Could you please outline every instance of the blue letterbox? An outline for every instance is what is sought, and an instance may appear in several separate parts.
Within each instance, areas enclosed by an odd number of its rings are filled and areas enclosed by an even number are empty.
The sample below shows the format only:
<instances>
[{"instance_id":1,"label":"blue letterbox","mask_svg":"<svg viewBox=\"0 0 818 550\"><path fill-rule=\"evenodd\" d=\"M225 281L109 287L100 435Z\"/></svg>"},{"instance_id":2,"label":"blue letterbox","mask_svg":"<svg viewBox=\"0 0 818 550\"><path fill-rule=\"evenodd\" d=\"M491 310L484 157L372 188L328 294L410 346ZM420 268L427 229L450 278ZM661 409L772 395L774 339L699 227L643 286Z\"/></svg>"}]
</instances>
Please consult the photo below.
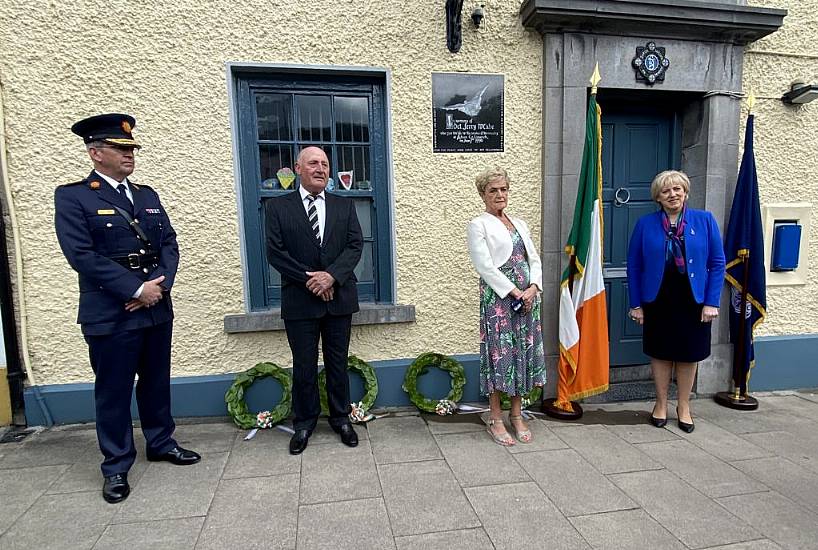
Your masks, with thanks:
<instances>
[{"instance_id":1,"label":"blue letterbox","mask_svg":"<svg viewBox=\"0 0 818 550\"><path fill-rule=\"evenodd\" d=\"M775 222L774 227L772 250L772 271L794 271L798 266L801 235L801 226L796 222L786 221L784 222Z\"/></svg>"}]
</instances>

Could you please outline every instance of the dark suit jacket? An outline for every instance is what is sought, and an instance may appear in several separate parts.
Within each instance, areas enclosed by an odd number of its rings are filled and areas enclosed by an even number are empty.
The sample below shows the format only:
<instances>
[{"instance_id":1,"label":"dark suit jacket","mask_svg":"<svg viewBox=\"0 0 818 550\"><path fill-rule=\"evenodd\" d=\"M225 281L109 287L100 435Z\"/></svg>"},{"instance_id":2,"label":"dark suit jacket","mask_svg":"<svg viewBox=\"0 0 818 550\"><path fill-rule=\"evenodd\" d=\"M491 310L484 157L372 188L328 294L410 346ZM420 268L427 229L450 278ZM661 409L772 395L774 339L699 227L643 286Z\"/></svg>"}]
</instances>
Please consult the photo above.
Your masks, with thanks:
<instances>
[{"instance_id":1,"label":"dark suit jacket","mask_svg":"<svg viewBox=\"0 0 818 550\"><path fill-rule=\"evenodd\" d=\"M127 312L124 307L143 282L164 275L163 287L169 291L174 283L179 257L176 235L156 192L148 186L129 182L134 202L133 206L134 216L150 241L149 246L139 240L124 218L113 209L114 205L130 211L131 202L116 191L93 170L85 180L60 186L55 191L55 225L59 243L69 263L78 273L80 295L78 319L85 335L104 335L120 331L147 327L171 320L173 316L170 292L164 293L163 299L153 307ZM146 273L141 269L129 269L110 259L143 252L158 254L157 266Z\"/></svg>"},{"instance_id":2,"label":"dark suit jacket","mask_svg":"<svg viewBox=\"0 0 818 550\"><path fill-rule=\"evenodd\" d=\"M358 311L357 280L353 272L361 256L363 245L363 240L353 201L325 192L326 208L324 239L320 246L315 238L298 190L288 194L269 199L266 204L265 228L267 260L282 276L282 295L281 314L283 319L308 319L319 318L327 314L336 315L347 315ZM333 301L325 302L306 288L307 271L327 271L335 280Z\"/></svg>"}]
</instances>

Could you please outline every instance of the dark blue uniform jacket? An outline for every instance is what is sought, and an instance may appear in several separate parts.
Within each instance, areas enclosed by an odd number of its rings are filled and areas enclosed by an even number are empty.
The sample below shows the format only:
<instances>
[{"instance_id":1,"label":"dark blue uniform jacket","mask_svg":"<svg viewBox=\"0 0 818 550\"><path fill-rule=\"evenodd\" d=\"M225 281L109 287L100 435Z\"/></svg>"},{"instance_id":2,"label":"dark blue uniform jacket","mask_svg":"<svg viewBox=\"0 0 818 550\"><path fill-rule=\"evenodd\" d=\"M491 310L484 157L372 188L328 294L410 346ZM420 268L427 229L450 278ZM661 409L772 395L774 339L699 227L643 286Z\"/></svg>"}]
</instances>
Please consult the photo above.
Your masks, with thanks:
<instances>
[{"instance_id":1,"label":"dark blue uniform jacket","mask_svg":"<svg viewBox=\"0 0 818 550\"><path fill-rule=\"evenodd\" d=\"M78 320L85 335L105 335L127 330L143 328L169 321L173 318L170 290L174 282L179 259L176 235L156 192L148 186L129 183L134 201L133 205L93 171L85 180L57 187L55 194L55 222L58 241L69 263L78 273L80 295ZM144 281L161 276L166 276L162 285L167 291L155 306L130 312L125 310L125 305ZM125 219L115 210L114 205L129 211L133 208L134 218L147 236L149 245L141 241ZM126 259L130 253L145 256L156 255L155 261L143 262L135 269L124 266L116 261Z\"/></svg>"}]
</instances>

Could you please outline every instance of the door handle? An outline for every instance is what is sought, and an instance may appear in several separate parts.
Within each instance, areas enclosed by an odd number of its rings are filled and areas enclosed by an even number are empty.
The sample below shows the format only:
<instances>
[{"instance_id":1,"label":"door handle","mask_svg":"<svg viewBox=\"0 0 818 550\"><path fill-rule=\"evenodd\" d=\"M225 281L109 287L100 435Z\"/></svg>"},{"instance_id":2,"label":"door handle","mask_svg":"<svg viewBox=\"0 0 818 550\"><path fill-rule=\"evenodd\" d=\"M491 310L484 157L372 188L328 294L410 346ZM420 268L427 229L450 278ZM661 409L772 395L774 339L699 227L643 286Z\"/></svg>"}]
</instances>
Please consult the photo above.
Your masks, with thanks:
<instances>
[{"instance_id":1,"label":"door handle","mask_svg":"<svg viewBox=\"0 0 818 550\"><path fill-rule=\"evenodd\" d=\"M630 193L628 189L623 187L619 187L615 192L614 197L614 206L619 207L623 205L628 203L631 197Z\"/></svg>"}]
</instances>

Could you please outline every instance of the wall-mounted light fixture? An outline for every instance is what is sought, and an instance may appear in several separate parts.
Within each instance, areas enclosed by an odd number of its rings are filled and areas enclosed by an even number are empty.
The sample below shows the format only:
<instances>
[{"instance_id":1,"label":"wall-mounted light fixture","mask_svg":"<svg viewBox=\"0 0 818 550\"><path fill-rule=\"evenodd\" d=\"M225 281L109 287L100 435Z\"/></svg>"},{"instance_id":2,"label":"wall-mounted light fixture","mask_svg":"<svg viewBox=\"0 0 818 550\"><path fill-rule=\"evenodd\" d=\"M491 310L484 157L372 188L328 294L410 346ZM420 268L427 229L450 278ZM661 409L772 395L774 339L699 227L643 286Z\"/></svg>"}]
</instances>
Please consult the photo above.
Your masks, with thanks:
<instances>
[{"instance_id":1,"label":"wall-mounted light fixture","mask_svg":"<svg viewBox=\"0 0 818 550\"><path fill-rule=\"evenodd\" d=\"M445 0L447 46L450 52L455 53L459 52L462 45L462 33L461 16L464 0ZM475 28L479 29L485 17L485 4L481 4L473 9L470 16Z\"/></svg>"},{"instance_id":2,"label":"wall-mounted light fixture","mask_svg":"<svg viewBox=\"0 0 818 550\"><path fill-rule=\"evenodd\" d=\"M814 84L807 84L802 81L796 81L792 83L790 91L789 91L782 96L783 101L788 104L806 104L818 98L818 85Z\"/></svg>"},{"instance_id":3,"label":"wall-mounted light fixture","mask_svg":"<svg viewBox=\"0 0 818 550\"><path fill-rule=\"evenodd\" d=\"M474 8L471 14L471 18L475 27L479 28L483 19L485 15L484 10L485 5L481 4L480 6Z\"/></svg>"}]
</instances>

